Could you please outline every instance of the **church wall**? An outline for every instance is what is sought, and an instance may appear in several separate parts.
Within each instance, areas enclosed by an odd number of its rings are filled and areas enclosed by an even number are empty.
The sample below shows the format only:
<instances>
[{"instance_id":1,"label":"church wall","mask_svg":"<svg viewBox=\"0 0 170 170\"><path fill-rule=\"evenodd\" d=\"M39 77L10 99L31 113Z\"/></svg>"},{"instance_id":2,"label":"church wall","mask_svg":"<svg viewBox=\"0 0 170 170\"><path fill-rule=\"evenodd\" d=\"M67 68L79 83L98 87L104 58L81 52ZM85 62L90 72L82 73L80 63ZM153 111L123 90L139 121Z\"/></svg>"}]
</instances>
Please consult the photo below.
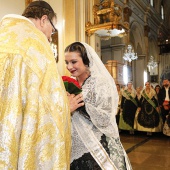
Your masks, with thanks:
<instances>
[{"instance_id":1,"label":"church wall","mask_svg":"<svg viewBox=\"0 0 170 170\"><path fill-rule=\"evenodd\" d=\"M22 14L23 11L25 7L25 0L0 0L0 21L2 17L7 14Z\"/></svg>"}]
</instances>

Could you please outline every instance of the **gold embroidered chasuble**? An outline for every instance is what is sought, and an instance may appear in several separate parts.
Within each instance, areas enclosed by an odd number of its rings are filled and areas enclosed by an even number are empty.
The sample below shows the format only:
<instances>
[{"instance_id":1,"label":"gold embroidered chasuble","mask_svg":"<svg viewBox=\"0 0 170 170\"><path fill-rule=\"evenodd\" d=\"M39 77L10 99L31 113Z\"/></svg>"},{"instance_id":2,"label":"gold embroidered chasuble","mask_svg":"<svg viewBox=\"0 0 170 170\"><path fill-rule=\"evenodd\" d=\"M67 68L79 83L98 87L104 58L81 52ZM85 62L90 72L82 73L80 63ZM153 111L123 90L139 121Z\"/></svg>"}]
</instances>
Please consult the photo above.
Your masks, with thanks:
<instances>
[{"instance_id":1,"label":"gold embroidered chasuble","mask_svg":"<svg viewBox=\"0 0 170 170\"><path fill-rule=\"evenodd\" d=\"M0 23L0 169L17 170L32 170L36 169L47 170L56 170L69 169L70 163L70 145L71 140L70 133L70 110L68 105L68 101L62 80L57 70L55 61L48 41L44 34L35 27L33 23L24 17L16 15L7 15Z\"/></svg>"}]
</instances>

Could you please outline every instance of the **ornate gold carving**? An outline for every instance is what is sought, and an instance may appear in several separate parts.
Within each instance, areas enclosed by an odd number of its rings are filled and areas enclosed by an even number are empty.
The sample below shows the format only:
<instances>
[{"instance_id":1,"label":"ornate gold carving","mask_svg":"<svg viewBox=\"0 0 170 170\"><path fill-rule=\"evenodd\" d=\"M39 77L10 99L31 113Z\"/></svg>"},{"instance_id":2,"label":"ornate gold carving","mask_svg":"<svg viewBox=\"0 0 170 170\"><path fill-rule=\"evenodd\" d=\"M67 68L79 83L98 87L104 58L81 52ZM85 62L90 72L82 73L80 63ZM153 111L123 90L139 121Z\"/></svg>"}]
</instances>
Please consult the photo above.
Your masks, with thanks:
<instances>
[{"instance_id":1,"label":"ornate gold carving","mask_svg":"<svg viewBox=\"0 0 170 170\"><path fill-rule=\"evenodd\" d=\"M103 29L107 30L111 30L116 29L121 30L122 28L126 31L129 30L129 23L126 21L130 21L128 17L132 14L130 14L130 9L129 11L125 10L125 14L123 15L123 12L122 7L117 4L114 3L114 0L105 0L100 3L94 4L93 9L94 20L94 24L93 24L89 21L86 25L86 34L89 36L91 36L95 31ZM122 17L123 16L125 16L126 18L125 23Z\"/></svg>"}]
</instances>

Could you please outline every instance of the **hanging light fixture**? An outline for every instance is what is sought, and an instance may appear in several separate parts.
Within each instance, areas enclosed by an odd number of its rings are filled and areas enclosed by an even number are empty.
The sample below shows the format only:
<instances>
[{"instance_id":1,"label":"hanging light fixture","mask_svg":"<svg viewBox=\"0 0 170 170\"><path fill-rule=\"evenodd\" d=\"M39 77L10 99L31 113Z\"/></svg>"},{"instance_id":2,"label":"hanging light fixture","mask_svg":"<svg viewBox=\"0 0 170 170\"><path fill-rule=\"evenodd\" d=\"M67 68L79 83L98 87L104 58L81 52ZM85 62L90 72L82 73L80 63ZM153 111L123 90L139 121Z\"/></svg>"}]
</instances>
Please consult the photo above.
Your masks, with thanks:
<instances>
[{"instance_id":1,"label":"hanging light fixture","mask_svg":"<svg viewBox=\"0 0 170 170\"><path fill-rule=\"evenodd\" d=\"M153 56L150 56L150 57L147 67L150 69L148 70L153 69L158 66L158 63L155 61Z\"/></svg>"},{"instance_id":2,"label":"hanging light fixture","mask_svg":"<svg viewBox=\"0 0 170 170\"><path fill-rule=\"evenodd\" d=\"M133 60L135 60L139 57L137 57L137 53L134 53L134 50L133 50L131 45L128 45L127 49L126 49L124 54L123 59L130 62Z\"/></svg>"}]
</instances>

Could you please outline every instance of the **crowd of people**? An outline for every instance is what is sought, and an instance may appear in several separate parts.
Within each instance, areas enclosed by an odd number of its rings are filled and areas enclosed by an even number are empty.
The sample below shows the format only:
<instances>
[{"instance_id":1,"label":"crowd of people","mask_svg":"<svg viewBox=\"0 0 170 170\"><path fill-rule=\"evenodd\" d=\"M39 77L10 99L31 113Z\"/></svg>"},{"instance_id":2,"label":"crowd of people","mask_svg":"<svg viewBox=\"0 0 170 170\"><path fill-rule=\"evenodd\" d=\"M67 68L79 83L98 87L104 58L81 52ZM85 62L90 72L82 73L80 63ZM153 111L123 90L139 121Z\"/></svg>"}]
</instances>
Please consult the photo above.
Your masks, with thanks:
<instances>
[{"instance_id":1,"label":"crowd of people","mask_svg":"<svg viewBox=\"0 0 170 170\"><path fill-rule=\"evenodd\" d=\"M117 89L119 96L119 104L117 113L116 118L118 126L120 130L129 130L130 134L134 134L135 131L142 131L147 132L147 135L152 135L153 132L163 132L165 135L170 136L170 102L170 83L168 79L164 79L162 83L162 86L158 85L157 84L154 88L149 81L146 82L144 87L138 87L134 90L132 82L128 82L126 87L121 89L119 84L117 84Z\"/></svg>"}]
</instances>

